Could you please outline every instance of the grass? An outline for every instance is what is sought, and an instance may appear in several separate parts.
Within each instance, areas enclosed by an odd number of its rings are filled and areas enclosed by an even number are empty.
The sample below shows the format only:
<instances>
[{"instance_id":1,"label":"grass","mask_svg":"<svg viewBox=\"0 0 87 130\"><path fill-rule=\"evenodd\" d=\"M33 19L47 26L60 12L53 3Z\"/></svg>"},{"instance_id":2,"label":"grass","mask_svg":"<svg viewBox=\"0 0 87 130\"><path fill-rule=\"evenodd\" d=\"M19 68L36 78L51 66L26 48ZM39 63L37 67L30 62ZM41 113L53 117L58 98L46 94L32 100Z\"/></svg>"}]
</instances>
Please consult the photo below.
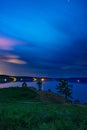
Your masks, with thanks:
<instances>
[{"instance_id":1,"label":"grass","mask_svg":"<svg viewBox=\"0 0 87 130\"><path fill-rule=\"evenodd\" d=\"M28 101L33 100L37 97L39 96L37 92L29 88L24 88L16 87L12 87L10 88L6 88L0 89L0 102L9 102L9 101L11 102L14 101L12 102L17 101Z\"/></svg>"},{"instance_id":2,"label":"grass","mask_svg":"<svg viewBox=\"0 0 87 130\"><path fill-rule=\"evenodd\" d=\"M35 98L38 94L28 89L28 90L22 90L20 89L21 92L18 91L16 99L12 101L9 99L15 99L11 95L11 90L6 89L8 90L3 89L5 93L1 92L2 90L0 90L0 91L1 97L4 97L4 100L7 96L10 102L6 101L2 102L1 98L0 106L0 130L86 130L87 128L87 107L76 106L68 104L50 104L39 102L27 102L31 97ZM29 95L34 95L29 97L25 95L26 99L20 97L20 99L17 103L18 95L19 92L19 95L23 94L23 91L25 92L26 91L31 91L31 93L34 93ZM7 93L9 96L4 95ZM14 90L12 88L10 89ZM13 93L17 94L15 92ZM10 92L7 92L8 91Z\"/></svg>"}]
</instances>

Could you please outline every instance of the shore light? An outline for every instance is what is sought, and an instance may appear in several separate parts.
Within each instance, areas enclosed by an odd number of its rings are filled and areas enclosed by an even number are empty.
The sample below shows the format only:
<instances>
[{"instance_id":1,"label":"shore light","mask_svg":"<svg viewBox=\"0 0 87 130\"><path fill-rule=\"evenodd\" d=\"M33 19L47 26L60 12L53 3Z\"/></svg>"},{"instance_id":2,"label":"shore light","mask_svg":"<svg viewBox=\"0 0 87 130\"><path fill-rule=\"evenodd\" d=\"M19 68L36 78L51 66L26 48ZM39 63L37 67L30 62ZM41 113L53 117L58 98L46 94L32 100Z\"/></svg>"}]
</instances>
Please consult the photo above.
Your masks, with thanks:
<instances>
[{"instance_id":1,"label":"shore light","mask_svg":"<svg viewBox=\"0 0 87 130\"><path fill-rule=\"evenodd\" d=\"M80 81L81 80L77 80L78 84Z\"/></svg>"},{"instance_id":2,"label":"shore light","mask_svg":"<svg viewBox=\"0 0 87 130\"><path fill-rule=\"evenodd\" d=\"M33 81L37 81L37 78L33 78Z\"/></svg>"}]
</instances>

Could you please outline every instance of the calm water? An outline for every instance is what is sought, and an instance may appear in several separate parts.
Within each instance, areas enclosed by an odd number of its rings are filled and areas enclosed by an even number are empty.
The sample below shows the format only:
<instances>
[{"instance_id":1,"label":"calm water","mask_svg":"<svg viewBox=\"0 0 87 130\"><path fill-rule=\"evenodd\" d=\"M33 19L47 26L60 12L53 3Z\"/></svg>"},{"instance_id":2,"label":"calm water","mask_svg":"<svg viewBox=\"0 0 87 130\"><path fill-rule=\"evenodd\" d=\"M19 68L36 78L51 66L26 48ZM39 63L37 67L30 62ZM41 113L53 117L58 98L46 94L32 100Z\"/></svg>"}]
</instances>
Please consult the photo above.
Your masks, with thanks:
<instances>
[{"instance_id":1,"label":"calm water","mask_svg":"<svg viewBox=\"0 0 87 130\"><path fill-rule=\"evenodd\" d=\"M87 82L86 84L82 83L70 83L73 84L73 90L72 88L73 92L73 97L74 101L76 99L78 99L83 103L87 102ZM56 89L55 89L58 84L58 82L52 81L50 82L44 82L43 84L43 88L44 90L48 90L49 88L54 92L56 92ZM15 86L13 87L17 86L21 87L22 83L8 83L6 84L0 84L0 86L1 88L6 87L10 86L9 87ZM33 83L29 82L28 84L27 82L28 86L32 86L38 89L38 88L35 82Z\"/></svg>"}]
</instances>

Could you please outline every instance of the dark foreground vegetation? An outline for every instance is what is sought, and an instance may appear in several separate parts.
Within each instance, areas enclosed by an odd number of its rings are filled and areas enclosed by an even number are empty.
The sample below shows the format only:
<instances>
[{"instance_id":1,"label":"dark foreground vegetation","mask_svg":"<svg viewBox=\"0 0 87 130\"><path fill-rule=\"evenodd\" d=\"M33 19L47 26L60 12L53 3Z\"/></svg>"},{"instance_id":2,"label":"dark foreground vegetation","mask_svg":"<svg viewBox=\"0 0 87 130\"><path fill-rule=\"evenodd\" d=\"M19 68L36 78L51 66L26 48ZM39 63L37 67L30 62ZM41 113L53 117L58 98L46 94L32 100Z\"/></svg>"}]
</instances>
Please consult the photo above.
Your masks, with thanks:
<instances>
[{"instance_id":1,"label":"dark foreground vegetation","mask_svg":"<svg viewBox=\"0 0 87 130\"><path fill-rule=\"evenodd\" d=\"M16 87L12 87L10 88L6 88L0 89L0 102L11 102L18 101L16 102L21 101L29 101L34 99L39 96L38 95L37 91L32 90L34 89L26 88Z\"/></svg>"},{"instance_id":2,"label":"dark foreground vegetation","mask_svg":"<svg viewBox=\"0 0 87 130\"><path fill-rule=\"evenodd\" d=\"M86 130L87 128L87 107L85 106L79 106L75 105L75 106L71 104L67 104L63 102L56 103L56 104L52 102L45 102L44 100L51 97L52 99L51 92L50 95L46 93L41 98L41 94L42 94L45 92L41 93L32 89L26 88L19 88L15 87L17 88L12 88L0 89L0 130ZM51 99L47 100L50 101L50 100ZM63 100L62 98L61 102Z\"/></svg>"}]
</instances>

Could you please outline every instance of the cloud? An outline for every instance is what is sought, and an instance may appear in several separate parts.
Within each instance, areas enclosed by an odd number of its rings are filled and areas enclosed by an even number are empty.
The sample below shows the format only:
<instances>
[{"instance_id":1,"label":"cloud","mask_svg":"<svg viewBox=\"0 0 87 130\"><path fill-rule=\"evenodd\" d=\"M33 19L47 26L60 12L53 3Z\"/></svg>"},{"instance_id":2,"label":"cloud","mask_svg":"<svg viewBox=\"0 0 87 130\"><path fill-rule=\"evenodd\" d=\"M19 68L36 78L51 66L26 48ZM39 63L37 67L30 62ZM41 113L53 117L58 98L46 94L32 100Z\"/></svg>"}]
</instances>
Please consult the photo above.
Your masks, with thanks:
<instances>
[{"instance_id":1,"label":"cloud","mask_svg":"<svg viewBox=\"0 0 87 130\"><path fill-rule=\"evenodd\" d=\"M19 45L20 43L20 45L24 43L19 40L16 40L2 36L0 36L0 50L6 50L4 51L8 50L6 51L11 50L15 49L13 48L15 45Z\"/></svg>"},{"instance_id":2,"label":"cloud","mask_svg":"<svg viewBox=\"0 0 87 130\"><path fill-rule=\"evenodd\" d=\"M4 60L5 62L17 64L26 64L26 62L18 59L7 59L9 60Z\"/></svg>"},{"instance_id":3,"label":"cloud","mask_svg":"<svg viewBox=\"0 0 87 130\"><path fill-rule=\"evenodd\" d=\"M20 57L16 55L6 55L0 54L0 59L1 61L15 64L27 64L27 62L22 60L20 60Z\"/></svg>"}]
</instances>

